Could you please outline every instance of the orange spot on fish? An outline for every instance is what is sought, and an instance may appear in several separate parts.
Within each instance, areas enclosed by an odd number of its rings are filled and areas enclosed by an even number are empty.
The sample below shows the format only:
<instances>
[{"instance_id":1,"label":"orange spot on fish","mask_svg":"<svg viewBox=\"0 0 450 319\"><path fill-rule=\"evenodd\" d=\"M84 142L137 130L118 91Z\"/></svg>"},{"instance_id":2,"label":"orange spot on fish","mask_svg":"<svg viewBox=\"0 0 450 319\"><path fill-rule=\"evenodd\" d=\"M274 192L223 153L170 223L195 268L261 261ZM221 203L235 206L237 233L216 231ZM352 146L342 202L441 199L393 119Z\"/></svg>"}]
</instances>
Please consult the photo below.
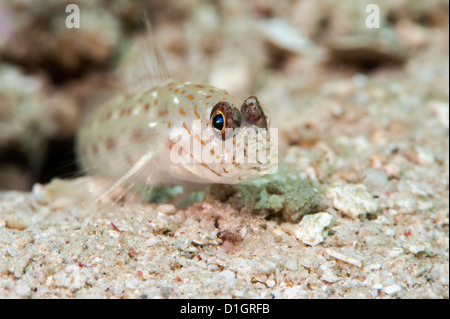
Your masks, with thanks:
<instances>
[{"instance_id":1,"label":"orange spot on fish","mask_svg":"<svg viewBox=\"0 0 450 319\"><path fill-rule=\"evenodd\" d=\"M114 149L116 145L116 144L115 140L111 137L110 137L106 139L106 144L105 142L106 148L106 149L110 151Z\"/></svg>"},{"instance_id":2,"label":"orange spot on fish","mask_svg":"<svg viewBox=\"0 0 450 319\"><path fill-rule=\"evenodd\" d=\"M191 133L187 127L185 122L183 122L183 126L188 132L190 136Z\"/></svg>"},{"instance_id":3,"label":"orange spot on fish","mask_svg":"<svg viewBox=\"0 0 450 319\"><path fill-rule=\"evenodd\" d=\"M199 135L195 135L194 137L203 145L205 145L205 142L201 139Z\"/></svg>"},{"instance_id":4,"label":"orange spot on fish","mask_svg":"<svg viewBox=\"0 0 450 319\"><path fill-rule=\"evenodd\" d=\"M205 163L199 163L200 165L208 169L213 173L220 177L222 176L220 175L222 174L218 173L212 169Z\"/></svg>"},{"instance_id":5,"label":"orange spot on fish","mask_svg":"<svg viewBox=\"0 0 450 319\"><path fill-rule=\"evenodd\" d=\"M197 111L197 105L194 105L194 111L198 119L200 119L200 116Z\"/></svg>"},{"instance_id":6,"label":"orange spot on fish","mask_svg":"<svg viewBox=\"0 0 450 319\"><path fill-rule=\"evenodd\" d=\"M138 142L139 141L143 138L143 133L142 129L138 128L136 128L133 132L131 138L132 136L132 141Z\"/></svg>"},{"instance_id":7,"label":"orange spot on fish","mask_svg":"<svg viewBox=\"0 0 450 319\"><path fill-rule=\"evenodd\" d=\"M92 151L94 155L97 155L98 153L98 146L95 142L92 146Z\"/></svg>"},{"instance_id":8,"label":"orange spot on fish","mask_svg":"<svg viewBox=\"0 0 450 319\"><path fill-rule=\"evenodd\" d=\"M111 111L109 111L105 116L103 120L107 120L111 119L112 115Z\"/></svg>"},{"instance_id":9,"label":"orange spot on fish","mask_svg":"<svg viewBox=\"0 0 450 319\"><path fill-rule=\"evenodd\" d=\"M168 149L172 149L173 146L177 144L169 138L169 140L168 138L165 142L165 144ZM166 163L166 161L163 162Z\"/></svg>"},{"instance_id":10,"label":"orange spot on fish","mask_svg":"<svg viewBox=\"0 0 450 319\"><path fill-rule=\"evenodd\" d=\"M165 108L158 111L158 116L160 117L164 117L168 115L168 110L169 109Z\"/></svg>"},{"instance_id":11,"label":"orange spot on fish","mask_svg":"<svg viewBox=\"0 0 450 319\"><path fill-rule=\"evenodd\" d=\"M179 111L181 115L185 116L186 114L182 108L180 107Z\"/></svg>"},{"instance_id":12,"label":"orange spot on fish","mask_svg":"<svg viewBox=\"0 0 450 319\"><path fill-rule=\"evenodd\" d=\"M132 165L133 163L132 159L131 158L128 154L127 156L126 154L125 159L127 163L127 164Z\"/></svg>"},{"instance_id":13,"label":"orange spot on fish","mask_svg":"<svg viewBox=\"0 0 450 319\"><path fill-rule=\"evenodd\" d=\"M188 95L188 97L190 100L194 100L194 97L192 95Z\"/></svg>"}]
</instances>

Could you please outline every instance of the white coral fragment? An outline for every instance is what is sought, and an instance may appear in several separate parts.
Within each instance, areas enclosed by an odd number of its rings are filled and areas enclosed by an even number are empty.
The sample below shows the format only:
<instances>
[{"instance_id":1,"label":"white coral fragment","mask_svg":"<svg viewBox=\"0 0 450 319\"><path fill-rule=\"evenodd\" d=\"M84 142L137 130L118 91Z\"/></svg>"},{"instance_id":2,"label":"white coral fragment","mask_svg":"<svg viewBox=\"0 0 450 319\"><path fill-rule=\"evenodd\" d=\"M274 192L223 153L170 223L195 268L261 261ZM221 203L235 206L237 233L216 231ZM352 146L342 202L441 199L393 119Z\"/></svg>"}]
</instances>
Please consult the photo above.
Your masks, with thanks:
<instances>
[{"instance_id":1,"label":"white coral fragment","mask_svg":"<svg viewBox=\"0 0 450 319\"><path fill-rule=\"evenodd\" d=\"M328 231L325 230L326 228L331 226L334 222L334 217L326 212L323 212L312 215L305 215L299 225L298 229L295 230L295 234L296 238L300 240L305 244L312 246L320 244L325 238L328 234Z\"/></svg>"},{"instance_id":2,"label":"white coral fragment","mask_svg":"<svg viewBox=\"0 0 450 319\"><path fill-rule=\"evenodd\" d=\"M326 194L327 199L331 201L334 208L338 210L347 216L356 219L361 215L372 214L377 212L378 208L378 202L369 192L366 186L362 184L338 184L327 189Z\"/></svg>"}]
</instances>

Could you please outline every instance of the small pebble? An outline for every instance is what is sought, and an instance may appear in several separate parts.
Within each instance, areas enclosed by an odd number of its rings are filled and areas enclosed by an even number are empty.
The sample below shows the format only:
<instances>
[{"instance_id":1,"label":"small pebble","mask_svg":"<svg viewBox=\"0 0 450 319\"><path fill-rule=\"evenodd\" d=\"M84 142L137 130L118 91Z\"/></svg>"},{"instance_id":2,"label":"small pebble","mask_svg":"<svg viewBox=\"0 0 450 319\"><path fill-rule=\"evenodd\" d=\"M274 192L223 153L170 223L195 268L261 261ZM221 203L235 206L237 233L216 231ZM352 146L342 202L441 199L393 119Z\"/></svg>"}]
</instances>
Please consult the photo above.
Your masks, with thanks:
<instances>
[{"instance_id":1,"label":"small pebble","mask_svg":"<svg viewBox=\"0 0 450 319\"><path fill-rule=\"evenodd\" d=\"M295 236L305 244L312 246L316 246L322 242L328 234L328 231L325 231L326 228L331 226L334 222L333 216L325 212L321 212L316 214L304 216L298 227L295 231Z\"/></svg>"},{"instance_id":2,"label":"small pebble","mask_svg":"<svg viewBox=\"0 0 450 319\"><path fill-rule=\"evenodd\" d=\"M292 259L288 259L285 264L285 267L288 269L293 271L297 271L298 269L298 268L296 260Z\"/></svg>"},{"instance_id":3,"label":"small pebble","mask_svg":"<svg viewBox=\"0 0 450 319\"><path fill-rule=\"evenodd\" d=\"M392 284L392 285L387 286L382 289L382 291L389 295L391 295L399 293L401 291L401 287L396 284Z\"/></svg>"},{"instance_id":4,"label":"small pebble","mask_svg":"<svg viewBox=\"0 0 450 319\"><path fill-rule=\"evenodd\" d=\"M362 266L362 262L360 260L344 255L333 250L328 248L326 248L325 251L330 256L345 262L353 265L359 268L363 267Z\"/></svg>"},{"instance_id":5,"label":"small pebble","mask_svg":"<svg viewBox=\"0 0 450 319\"><path fill-rule=\"evenodd\" d=\"M332 203L334 207L345 215L355 219L362 215L364 216L369 213L376 213L378 209L378 202L369 192L366 186L362 184L337 184L327 189L326 196Z\"/></svg>"}]
</instances>

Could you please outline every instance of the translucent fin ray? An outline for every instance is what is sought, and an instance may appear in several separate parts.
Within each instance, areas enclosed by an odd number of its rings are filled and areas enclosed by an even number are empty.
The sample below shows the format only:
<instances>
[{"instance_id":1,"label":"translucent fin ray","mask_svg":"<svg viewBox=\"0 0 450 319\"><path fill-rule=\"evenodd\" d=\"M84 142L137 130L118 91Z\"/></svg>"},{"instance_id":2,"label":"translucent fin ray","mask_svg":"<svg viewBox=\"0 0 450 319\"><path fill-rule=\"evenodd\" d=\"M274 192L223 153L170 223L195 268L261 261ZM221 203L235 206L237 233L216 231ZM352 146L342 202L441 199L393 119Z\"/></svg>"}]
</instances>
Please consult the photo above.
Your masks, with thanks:
<instances>
[{"instance_id":1,"label":"translucent fin ray","mask_svg":"<svg viewBox=\"0 0 450 319\"><path fill-rule=\"evenodd\" d=\"M140 158L130 170L119 179L105 192L99 197L98 201L104 201L110 194L123 185L127 183L129 184L123 193L121 197L128 191L129 191L134 184L129 182L135 175L147 167L147 166L152 160L155 156L155 152L148 152Z\"/></svg>"},{"instance_id":2,"label":"translucent fin ray","mask_svg":"<svg viewBox=\"0 0 450 319\"><path fill-rule=\"evenodd\" d=\"M133 94L157 86L171 78L162 54L157 43L150 20L145 13L143 17L147 32L146 38L138 42L135 47L132 48L130 54L126 58L124 64L118 69L117 77L119 78L123 88L128 93Z\"/></svg>"}]
</instances>

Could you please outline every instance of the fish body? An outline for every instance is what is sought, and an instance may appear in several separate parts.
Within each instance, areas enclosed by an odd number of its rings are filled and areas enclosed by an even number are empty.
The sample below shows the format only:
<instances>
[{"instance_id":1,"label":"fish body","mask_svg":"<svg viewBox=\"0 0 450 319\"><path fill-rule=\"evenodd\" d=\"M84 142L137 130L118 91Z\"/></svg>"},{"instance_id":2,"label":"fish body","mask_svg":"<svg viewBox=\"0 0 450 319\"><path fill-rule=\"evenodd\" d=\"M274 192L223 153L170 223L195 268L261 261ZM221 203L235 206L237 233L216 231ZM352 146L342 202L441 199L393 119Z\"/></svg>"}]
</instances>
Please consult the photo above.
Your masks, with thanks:
<instances>
[{"instance_id":1,"label":"fish body","mask_svg":"<svg viewBox=\"0 0 450 319\"><path fill-rule=\"evenodd\" d=\"M275 170L278 162L277 138L276 134L269 134L269 118L256 97L250 97L243 101L235 97L225 90L211 86L189 82L180 82L167 78L158 84L142 88L137 92L120 95L106 103L90 115L82 125L77 135L77 151L80 164L84 171L90 175L106 177L115 182L110 191L124 184L142 183L148 186L223 183L232 184L248 181ZM160 66L162 59L156 51L155 65ZM165 67L158 70L157 74L167 74ZM269 155L262 159L262 153Z\"/></svg>"}]
</instances>

